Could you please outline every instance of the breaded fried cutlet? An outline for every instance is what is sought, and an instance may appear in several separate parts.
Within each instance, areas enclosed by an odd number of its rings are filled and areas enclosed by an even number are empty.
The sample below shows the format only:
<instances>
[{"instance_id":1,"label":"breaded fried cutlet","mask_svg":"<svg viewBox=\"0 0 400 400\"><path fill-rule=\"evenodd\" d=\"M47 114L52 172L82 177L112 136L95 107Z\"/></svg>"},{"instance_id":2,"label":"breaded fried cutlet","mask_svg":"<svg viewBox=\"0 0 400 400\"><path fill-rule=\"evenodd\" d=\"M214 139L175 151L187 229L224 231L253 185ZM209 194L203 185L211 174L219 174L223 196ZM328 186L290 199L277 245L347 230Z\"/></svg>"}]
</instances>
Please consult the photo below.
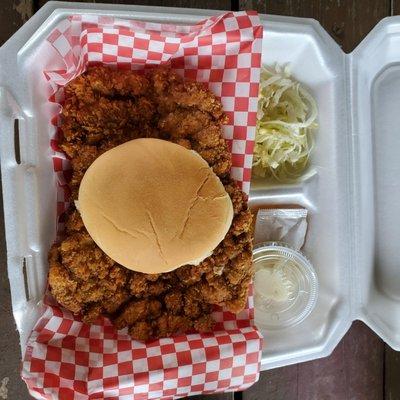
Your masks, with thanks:
<instances>
[{"instance_id":1,"label":"breaded fried cutlet","mask_svg":"<svg viewBox=\"0 0 400 400\"><path fill-rule=\"evenodd\" d=\"M145 74L129 71L112 70L101 66L92 67L65 87L65 101L62 112L62 138L59 144L61 148L71 160L72 177L69 183L73 201L77 198L80 183L86 170L96 158L108 150L127 141L141 137L153 137L171 141L198 152L207 162L221 180L232 201L234 212L234 217L228 233L212 254L197 266L187 265L168 273L156 275L133 272L118 264L106 255L94 242L86 230L78 211L72 205L66 216L65 238L52 246L49 255L49 284L51 292L60 304L90 323L101 315L109 317L118 329L127 327L133 339L144 340L169 336L194 330L201 332L212 330L214 323L212 316L213 306L217 305L236 313L245 307L248 289L252 276L252 217L247 205L247 197L230 177L231 155L222 134L222 125L227 122L221 103L203 84L184 80L168 68L156 68Z\"/></svg>"}]
</instances>

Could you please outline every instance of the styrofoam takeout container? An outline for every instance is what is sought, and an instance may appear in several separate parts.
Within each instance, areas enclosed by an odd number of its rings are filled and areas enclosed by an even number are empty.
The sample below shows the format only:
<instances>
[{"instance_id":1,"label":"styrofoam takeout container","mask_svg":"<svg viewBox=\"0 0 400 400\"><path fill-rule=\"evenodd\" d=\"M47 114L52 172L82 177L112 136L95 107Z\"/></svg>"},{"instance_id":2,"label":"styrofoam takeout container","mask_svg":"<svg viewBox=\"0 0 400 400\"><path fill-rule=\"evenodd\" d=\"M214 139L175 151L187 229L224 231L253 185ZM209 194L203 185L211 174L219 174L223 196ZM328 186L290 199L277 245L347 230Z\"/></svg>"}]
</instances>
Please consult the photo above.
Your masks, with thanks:
<instances>
[{"instance_id":1,"label":"styrofoam takeout container","mask_svg":"<svg viewBox=\"0 0 400 400\"><path fill-rule=\"evenodd\" d=\"M330 354L355 319L363 320L393 348L400 350L400 255L397 244L400 233L400 213L397 207L400 196L400 162L398 157L400 116L400 17L387 18L379 23L353 53L346 55L315 20L272 16L261 16L265 27L263 46L263 64L291 63L293 75L313 92L319 107L319 128L310 168L303 180L296 184L273 186L257 179L253 180L250 201L253 206L269 204L298 204L309 210L309 230L304 251L316 269L320 284L319 298L312 314L300 324L285 330L266 332L262 363L263 369L309 360ZM50 124L48 118L48 89L42 72L52 61L48 58L38 57L37 47L60 20L72 14L93 13L150 21L189 24L220 12L215 11L133 6L49 2L24 25L0 50L0 125L1 161L9 280L11 287L13 310L23 350L29 334L40 313L40 303L45 288L47 269L47 251L55 235L54 208L56 204L56 193L49 146ZM16 156L14 141L14 124L18 120L20 157Z\"/></svg>"}]
</instances>

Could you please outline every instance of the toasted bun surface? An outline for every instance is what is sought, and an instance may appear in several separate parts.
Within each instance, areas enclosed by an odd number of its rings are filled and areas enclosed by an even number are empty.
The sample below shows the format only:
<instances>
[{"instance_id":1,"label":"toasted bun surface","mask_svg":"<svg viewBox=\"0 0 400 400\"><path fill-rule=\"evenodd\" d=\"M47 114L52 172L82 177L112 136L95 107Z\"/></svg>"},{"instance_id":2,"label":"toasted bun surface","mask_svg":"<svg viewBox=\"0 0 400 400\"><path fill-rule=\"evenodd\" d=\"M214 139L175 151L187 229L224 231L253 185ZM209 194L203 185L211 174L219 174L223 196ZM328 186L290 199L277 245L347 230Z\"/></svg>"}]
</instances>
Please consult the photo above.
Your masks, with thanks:
<instances>
[{"instance_id":1,"label":"toasted bun surface","mask_svg":"<svg viewBox=\"0 0 400 400\"><path fill-rule=\"evenodd\" d=\"M78 204L86 228L95 242L107 255L120 264L132 270L145 273L161 273L173 270L185 264L198 265L204 258L208 257L225 236L231 224L233 216L232 202L219 179L205 161L196 153L176 144L163 140L146 138L133 140L109 150L94 161L85 174L80 186Z\"/></svg>"}]
</instances>

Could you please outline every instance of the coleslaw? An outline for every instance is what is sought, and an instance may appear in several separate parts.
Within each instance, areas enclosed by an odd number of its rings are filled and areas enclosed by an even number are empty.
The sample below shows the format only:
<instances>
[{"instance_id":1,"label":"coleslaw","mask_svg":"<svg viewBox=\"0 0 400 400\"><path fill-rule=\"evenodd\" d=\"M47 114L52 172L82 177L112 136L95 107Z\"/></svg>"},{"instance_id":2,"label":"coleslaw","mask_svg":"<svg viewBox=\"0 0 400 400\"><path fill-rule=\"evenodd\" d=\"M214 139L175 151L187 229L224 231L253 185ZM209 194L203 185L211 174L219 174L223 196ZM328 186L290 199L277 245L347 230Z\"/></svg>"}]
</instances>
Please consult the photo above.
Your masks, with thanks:
<instances>
[{"instance_id":1,"label":"coleslaw","mask_svg":"<svg viewBox=\"0 0 400 400\"><path fill-rule=\"evenodd\" d=\"M317 104L309 92L298 82L291 77L289 66L282 67L277 65L273 68L263 67L261 73L256 132L256 137L253 161L253 171L255 175L285 182L293 180L299 177L308 165L309 156L313 146L313 132L317 126L316 120L318 115Z\"/></svg>"}]
</instances>

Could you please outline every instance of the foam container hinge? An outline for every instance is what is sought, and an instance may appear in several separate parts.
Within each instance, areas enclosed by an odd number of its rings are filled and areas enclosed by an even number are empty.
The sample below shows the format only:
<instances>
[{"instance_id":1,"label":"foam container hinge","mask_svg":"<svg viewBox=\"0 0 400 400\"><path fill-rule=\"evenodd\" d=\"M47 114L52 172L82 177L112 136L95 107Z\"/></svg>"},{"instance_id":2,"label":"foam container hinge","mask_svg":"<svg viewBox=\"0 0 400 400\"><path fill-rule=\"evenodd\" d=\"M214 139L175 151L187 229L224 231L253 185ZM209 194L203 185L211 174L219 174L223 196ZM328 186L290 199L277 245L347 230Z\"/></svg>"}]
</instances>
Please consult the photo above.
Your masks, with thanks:
<instances>
[{"instance_id":1,"label":"foam container hinge","mask_svg":"<svg viewBox=\"0 0 400 400\"><path fill-rule=\"evenodd\" d=\"M290 64L293 75L307 86L316 98L319 108L319 127L310 167L300 182L290 185L272 185L253 178L250 196L251 206L297 204L309 210L309 230L304 251L315 267L320 283L317 305L311 315L299 325L278 331L263 332L265 339L261 369L273 368L329 355L355 319L362 319L393 348L400 350L400 254L397 248L397 239L400 235L400 214L397 209L400 197L400 160L397 154L400 147L400 136L396 134L400 125L400 17L392 17L381 21L353 53L346 55L316 20L262 15L262 21L265 28L263 44L263 64ZM44 39L59 21L71 14L94 13L150 21L188 24L196 22L219 11L155 7L49 2L0 48L0 123L1 163L8 264L13 310L23 350L29 334L41 311L40 303L45 289L47 270L47 252L55 236L55 215L56 193L49 148L48 91L42 70L53 66L51 54L43 58ZM15 148L15 120L19 122L19 153Z\"/></svg>"}]
</instances>

